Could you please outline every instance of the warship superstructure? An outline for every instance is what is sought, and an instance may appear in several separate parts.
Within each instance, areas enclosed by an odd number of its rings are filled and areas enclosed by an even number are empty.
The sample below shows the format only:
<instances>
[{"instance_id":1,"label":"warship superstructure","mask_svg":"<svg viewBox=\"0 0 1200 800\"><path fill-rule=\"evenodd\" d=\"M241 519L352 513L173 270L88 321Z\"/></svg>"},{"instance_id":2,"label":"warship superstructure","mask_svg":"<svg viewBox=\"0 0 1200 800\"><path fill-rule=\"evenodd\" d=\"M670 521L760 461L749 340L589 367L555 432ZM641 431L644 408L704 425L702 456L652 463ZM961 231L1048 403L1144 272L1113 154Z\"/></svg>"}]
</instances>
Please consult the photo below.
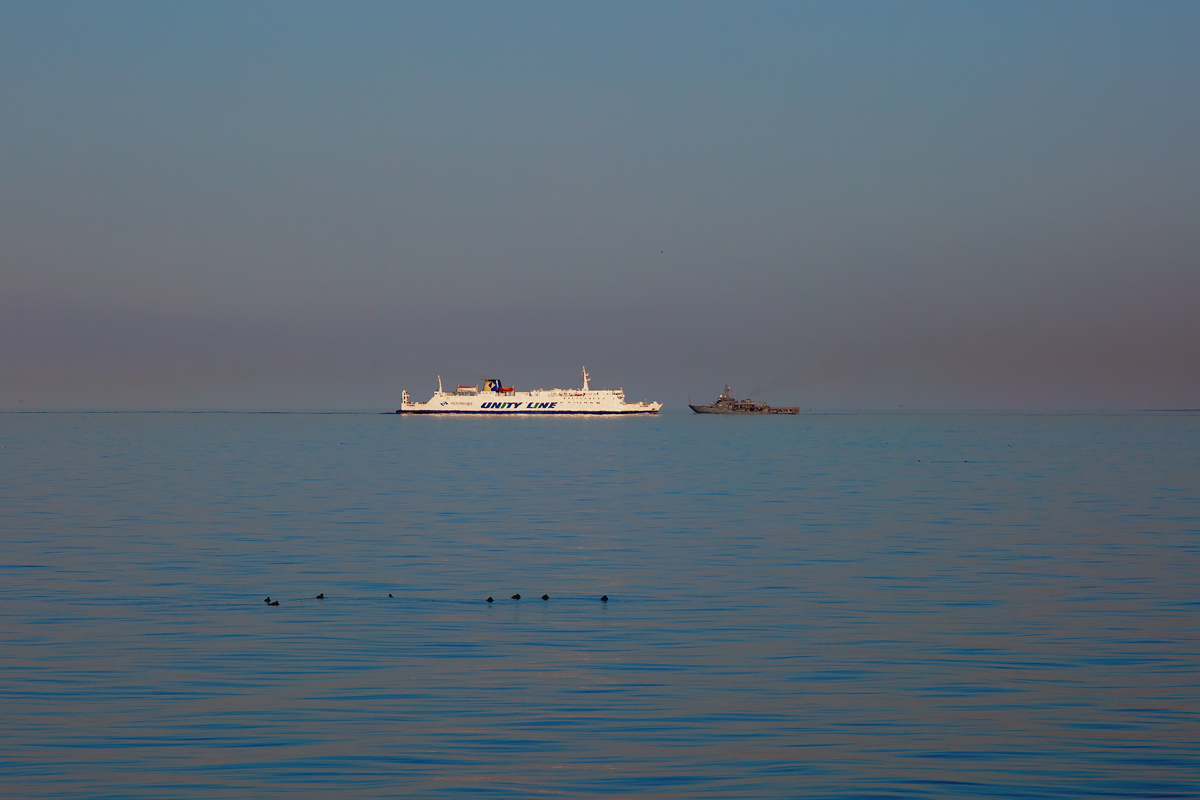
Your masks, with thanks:
<instances>
[{"instance_id":1,"label":"warship superstructure","mask_svg":"<svg viewBox=\"0 0 1200 800\"><path fill-rule=\"evenodd\" d=\"M542 389L519 392L513 387L507 387L498 379L485 379L482 385L459 385L455 391L444 391L438 375L438 389L427 402L413 402L407 390L402 391L402 403L396 414L536 414L559 415L575 414L598 415L633 414L657 414L663 403L644 401L636 403L626 403L623 389L611 390L594 390L589 387L589 374L585 367L582 372L583 384L581 389Z\"/></svg>"},{"instance_id":2,"label":"warship superstructure","mask_svg":"<svg viewBox=\"0 0 1200 800\"><path fill-rule=\"evenodd\" d=\"M694 412L704 414L799 414L799 407L775 407L748 399L739 400L734 397L730 386L726 384L723 392L712 405L688 405Z\"/></svg>"}]
</instances>

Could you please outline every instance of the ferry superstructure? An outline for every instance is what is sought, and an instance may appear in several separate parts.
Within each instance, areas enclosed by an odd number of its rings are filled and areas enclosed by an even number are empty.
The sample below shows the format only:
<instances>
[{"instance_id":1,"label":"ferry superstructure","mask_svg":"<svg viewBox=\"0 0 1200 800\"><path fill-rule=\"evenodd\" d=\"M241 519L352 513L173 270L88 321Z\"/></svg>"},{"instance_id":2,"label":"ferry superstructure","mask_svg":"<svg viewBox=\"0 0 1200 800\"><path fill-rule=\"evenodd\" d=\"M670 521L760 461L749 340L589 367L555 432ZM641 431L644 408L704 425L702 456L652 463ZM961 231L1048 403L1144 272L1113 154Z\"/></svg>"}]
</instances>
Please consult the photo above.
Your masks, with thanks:
<instances>
[{"instance_id":1,"label":"ferry superstructure","mask_svg":"<svg viewBox=\"0 0 1200 800\"><path fill-rule=\"evenodd\" d=\"M477 385L459 385L455 391L444 391L438 375L438 389L428 402L413 402L407 390L402 391L402 403L396 414L505 414L592 415L657 414L663 403L643 401L636 403L626 403L623 389L611 390L594 390L589 387L589 375L585 367L582 372L583 384L582 389L566 389L538 390L518 392L512 387L505 387L499 379L484 380L482 388Z\"/></svg>"}]
</instances>

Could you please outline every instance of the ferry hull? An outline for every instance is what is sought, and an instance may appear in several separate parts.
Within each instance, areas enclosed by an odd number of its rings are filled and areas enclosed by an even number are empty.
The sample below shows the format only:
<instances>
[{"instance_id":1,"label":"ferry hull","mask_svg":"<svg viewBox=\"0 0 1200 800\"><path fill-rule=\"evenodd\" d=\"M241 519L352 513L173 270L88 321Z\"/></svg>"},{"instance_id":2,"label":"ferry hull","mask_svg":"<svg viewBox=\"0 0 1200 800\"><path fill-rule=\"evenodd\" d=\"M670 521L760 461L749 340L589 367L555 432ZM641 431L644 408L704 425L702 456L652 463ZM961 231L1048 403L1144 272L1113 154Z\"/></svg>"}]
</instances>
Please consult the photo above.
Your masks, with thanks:
<instances>
[{"instance_id":1,"label":"ferry hull","mask_svg":"<svg viewBox=\"0 0 1200 800\"><path fill-rule=\"evenodd\" d=\"M568 389L536 390L519 392L496 379L487 379L482 390L474 386L460 385L456 391L448 392L442 390L440 376L438 391L426 402L412 402L407 391L402 392L402 403L396 414L474 414L534 416L539 415L639 415L656 414L662 408L662 403L645 401L634 403L626 403L623 389L611 390L594 390L589 388L587 370L584 369L582 389Z\"/></svg>"},{"instance_id":2,"label":"ferry hull","mask_svg":"<svg viewBox=\"0 0 1200 800\"><path fill-rule=\"evenodd\" d=\"M534 416L543 415L590 415L594 416L649 415L657 414L659 409L609 411L557 410L548 411L540 410L525 411L459 410L454 411L431 409L407 409L403 408L395 411L396 414L455 414L494 415L498 416L509 415Z\"/></svg>"}]
</instances>

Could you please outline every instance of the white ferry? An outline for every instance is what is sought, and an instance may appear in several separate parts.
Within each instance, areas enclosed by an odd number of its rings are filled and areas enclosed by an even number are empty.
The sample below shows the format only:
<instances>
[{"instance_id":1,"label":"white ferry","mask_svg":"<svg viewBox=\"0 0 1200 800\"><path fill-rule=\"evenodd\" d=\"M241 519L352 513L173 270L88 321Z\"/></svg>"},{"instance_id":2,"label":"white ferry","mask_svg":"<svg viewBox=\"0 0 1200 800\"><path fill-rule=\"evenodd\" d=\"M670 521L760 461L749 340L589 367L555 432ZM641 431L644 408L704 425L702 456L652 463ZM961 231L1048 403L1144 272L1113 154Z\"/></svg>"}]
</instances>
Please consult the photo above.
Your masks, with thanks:
<instances>
[{"instance_id":1,"label":"white ferry","mask_svg":"<svg viewBox=\"0 0 1200 800\"><path fill-rule=\"evenodd\" d=\"M477 385L459 385L455 391L443 391L441 377L438 375L438 389L428 402L412 402L407 390L403 390L401 408L395 412L401 414L415 413L434 414L461 413L500 414L584 414L601 415L624 414L657 414L663 403L654 402L626 403L623 389L611 390L593 390L589 388L589 374L584 367L582 389L559 389L518 392L512 387L505 387L499 379L484 380L482 389Z\"/></svg>"}]
</instances>

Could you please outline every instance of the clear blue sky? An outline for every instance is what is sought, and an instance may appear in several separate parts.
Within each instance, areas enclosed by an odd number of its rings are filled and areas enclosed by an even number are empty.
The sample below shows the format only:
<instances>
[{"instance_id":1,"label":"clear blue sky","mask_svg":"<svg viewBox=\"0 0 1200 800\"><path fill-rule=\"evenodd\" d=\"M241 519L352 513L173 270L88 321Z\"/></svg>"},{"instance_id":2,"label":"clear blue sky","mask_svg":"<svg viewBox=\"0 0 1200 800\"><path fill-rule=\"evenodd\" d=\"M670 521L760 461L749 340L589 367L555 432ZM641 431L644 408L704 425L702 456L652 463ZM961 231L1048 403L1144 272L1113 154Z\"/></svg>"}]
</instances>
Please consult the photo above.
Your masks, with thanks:
<instances>
[{"instance_id":1,"label":"clear blue sky","mask_svg":"<svg viewBox=\"0 0 1200 800\"><path fill-rule=\"evenodd\" d=\"M596 384L681 406L688 396L711 399L727 381L740 393L817 408L1119 408L1200 407L1200 3L1007 2L999 3L58 3L13 1L0 5L0 408L396 408L402 387L422 397L440 375L455 384L495 375L522 389L574 385L586 363Z\"/></svg>"}]
</instances>

